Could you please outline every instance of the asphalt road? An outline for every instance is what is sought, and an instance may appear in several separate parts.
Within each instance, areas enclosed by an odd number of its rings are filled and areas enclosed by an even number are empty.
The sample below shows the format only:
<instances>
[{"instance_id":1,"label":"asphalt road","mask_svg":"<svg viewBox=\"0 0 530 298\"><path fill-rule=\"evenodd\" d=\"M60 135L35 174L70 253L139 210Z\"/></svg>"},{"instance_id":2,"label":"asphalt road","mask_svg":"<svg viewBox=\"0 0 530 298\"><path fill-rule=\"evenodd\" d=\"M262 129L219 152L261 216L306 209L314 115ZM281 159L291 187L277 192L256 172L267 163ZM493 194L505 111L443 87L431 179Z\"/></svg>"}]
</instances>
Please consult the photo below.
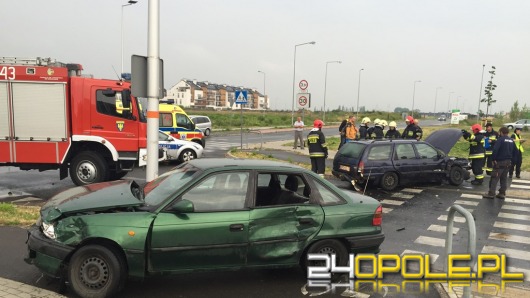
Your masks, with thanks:
<instances>
[{"instance_id":1,"label":"asphalt road","mask_svg":"<svg viewBox=\"0 0 530 298\"><path fill-rule=\"evenodd\" d=\"M530 257L530 180L519 180L513 182L505 201L480 199L480 195L486 191L486 186L473 186L467 182L458 187L445 184L437 185L430 184L401 188L394 192L387 192L374 188L369 188L366 194L382 202L385 213L383 223L386 238L382 245L382 253L397 254L415 252L430 253L434 269L444 271L444 244L447 209L456 203L472 211L477 228L477 252L488 253L507 253L509 271L523 271L530 277L530 265L527 261ZM246 297L250 296L269 297L298 297L323 292L322 288L307 289L305 277L299 269L283 270L247 270L231 272L198 273L146 279L142 282L129 282L120 297L204 297L208 296L227 297ZM24 263L26 233L22 228L1 227L0 232L0 276L51 290L58 290L58 282L45 278L35 268ZM74 186L69 179L59 180L57 171L40 172L0 168L0 201L9 201L31 195L47 200L55 193ZM223 157L229 148L240 145L241 135L213 135L208 140L204 158ZM464 253L467 247L467 231L465 223L458 220L453 241L453 252ZM243 139L253 144L262 138L267 141L292 139L292 131L261 134L250 134ZM307 157L283 151L263 151L279 159L309 162ZM125 177L144 180L145 172L139 168ZM351 185L347 182L332 178L333 183L348 191L352 191ZM163 173L175 165L161 164L159 172ZM409 297L414 295L392 293L386 297ZM329 128L323 132L327 135L335 135L336 128ZM437 297L436 293L432 291L427 294L415 295L421 297ZM528 281L519 286L530 288ZM341 290L336 295L349 295ZM490 280L496 280L497 276L491 276ZM67 291L68 297L73 294Z\"/></svg>"}]
</instances>

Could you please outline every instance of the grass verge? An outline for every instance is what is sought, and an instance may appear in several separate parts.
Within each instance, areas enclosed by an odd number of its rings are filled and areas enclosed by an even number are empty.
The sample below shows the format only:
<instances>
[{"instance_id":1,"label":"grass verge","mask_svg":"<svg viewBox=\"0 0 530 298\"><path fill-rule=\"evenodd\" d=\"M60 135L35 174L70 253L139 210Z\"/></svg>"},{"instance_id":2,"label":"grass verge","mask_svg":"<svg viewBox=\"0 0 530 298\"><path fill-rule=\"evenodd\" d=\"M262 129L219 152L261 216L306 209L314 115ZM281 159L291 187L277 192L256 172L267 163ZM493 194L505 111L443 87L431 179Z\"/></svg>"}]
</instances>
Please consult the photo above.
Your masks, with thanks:
<instances>
[{"instance_id":1,"label":"grass verge","mask_svg":"<svg viewBox=\"0 0 530 298\"><path fill-rule=\"evenodd\" d=\"M36 206L19 206L9 203L0 203L0 226L15 226L26 227L31 225L35 223L39 216L40 207Z\"/></svg>"}]
</instances>

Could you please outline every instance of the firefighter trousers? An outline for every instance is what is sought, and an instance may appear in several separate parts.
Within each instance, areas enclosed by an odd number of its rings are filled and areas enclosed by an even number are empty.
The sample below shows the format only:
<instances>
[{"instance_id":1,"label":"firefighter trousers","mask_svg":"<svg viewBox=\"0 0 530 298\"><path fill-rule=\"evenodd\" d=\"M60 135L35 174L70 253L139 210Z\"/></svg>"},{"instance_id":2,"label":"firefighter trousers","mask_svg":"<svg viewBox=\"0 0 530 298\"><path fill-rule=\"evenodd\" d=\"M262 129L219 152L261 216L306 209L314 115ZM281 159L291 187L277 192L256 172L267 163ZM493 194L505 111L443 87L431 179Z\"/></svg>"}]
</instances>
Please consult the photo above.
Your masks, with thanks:
<instances>
[{"instance_id":1,"label":"firefighter trousers","mask_svg":"<svg viewBox=\"0 0 530 298\"><path fill-rule=\"evenodd\" d=\"M475 177L475 181L476 180L481 182L484 178L483 171L484 162L484 158L473 158L475 159L471 159L471 165L472 171Z\"/></svg>"},{"instance_id":2,"label":"firefighter trousers","mask_svg":"<svg viewBox=\"0 0 530 298\"><path fill-rule=\"evenodd\" d=\"M312 171L322 176L324 175L325 171L325 157L311 157L310 159L311 161Z\"/></svg>"}]
</instances>

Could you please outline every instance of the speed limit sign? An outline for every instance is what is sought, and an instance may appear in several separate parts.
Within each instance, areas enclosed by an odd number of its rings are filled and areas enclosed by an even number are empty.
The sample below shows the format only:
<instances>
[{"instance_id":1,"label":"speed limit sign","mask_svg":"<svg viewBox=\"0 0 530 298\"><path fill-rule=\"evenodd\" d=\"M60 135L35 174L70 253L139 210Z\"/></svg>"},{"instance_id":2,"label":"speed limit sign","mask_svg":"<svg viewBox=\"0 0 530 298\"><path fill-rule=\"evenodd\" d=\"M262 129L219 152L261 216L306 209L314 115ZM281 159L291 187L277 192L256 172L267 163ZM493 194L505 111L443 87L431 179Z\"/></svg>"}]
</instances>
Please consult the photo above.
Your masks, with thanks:
<instances>
[{"instance_id":1,"label":"speed limit sign","mask_svg":"<svg viewBox=\"0 0 530 298\"><path fill-rule=\"evenodd\" d=\"M305 80L301 80L299 83L299 88L302 90L306 90L308 87L308 82Z\"/></svg>"},{"instance_id":2,"label":"speed limit sign","mask_svg":"<svg viewBox=\"0 0 530 298\"><path fill-rule=\"evenodd\" d=\"M298 93L297 96L297 101L296 99L298 109L305 109L310 108L310 93Z\"/></svg>"}]
</instances>

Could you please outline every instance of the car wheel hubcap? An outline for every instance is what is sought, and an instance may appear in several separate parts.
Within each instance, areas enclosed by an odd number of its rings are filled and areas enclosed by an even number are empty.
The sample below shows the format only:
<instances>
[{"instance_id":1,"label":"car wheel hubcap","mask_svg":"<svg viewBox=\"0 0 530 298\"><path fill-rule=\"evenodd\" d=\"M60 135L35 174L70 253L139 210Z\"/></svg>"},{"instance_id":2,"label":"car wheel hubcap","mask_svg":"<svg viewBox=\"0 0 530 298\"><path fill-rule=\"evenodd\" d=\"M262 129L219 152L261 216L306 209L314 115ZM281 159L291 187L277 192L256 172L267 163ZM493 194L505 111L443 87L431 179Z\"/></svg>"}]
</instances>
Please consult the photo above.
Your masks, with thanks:
<instances>
[{"instance_id":1,"label":"car wheel hubcap","mask_svg":"<svg viewBox=\"0 0 530 298\"><path fill-rule=\"evenodd\" d=\"M104 287L107 283L109 279L110 275L109 269L105 261L100 258L96 257L92 257L85 260L81 266L80 271L80 277L83 284L87 287L91 289L100 289Z\"/></svg>"},{"instance_id":2,"label":"car wheel hubcap","mask_svg":"<svg viewBox=\"0 0 530 298\"><path fill-rule=\"evenodd\" d=\"M96 175L96 168L94 164L88 161L85 161L78 166L77 174L80 180L85 181L83 182L89 183L93 181L95 179Z\"/></svg>"},{"instance_id":3,"label":"car wheel hubcap","mask_svg":"<svg viewBox=\"0 0 530 298\"><path fill-rule=\"evenodd\" d=\"M193 158L193 153L191 152L185 152L184 151L183 156L184 161L189 161L193 159L194 157Z\"/></svg>"}]
</instances>

